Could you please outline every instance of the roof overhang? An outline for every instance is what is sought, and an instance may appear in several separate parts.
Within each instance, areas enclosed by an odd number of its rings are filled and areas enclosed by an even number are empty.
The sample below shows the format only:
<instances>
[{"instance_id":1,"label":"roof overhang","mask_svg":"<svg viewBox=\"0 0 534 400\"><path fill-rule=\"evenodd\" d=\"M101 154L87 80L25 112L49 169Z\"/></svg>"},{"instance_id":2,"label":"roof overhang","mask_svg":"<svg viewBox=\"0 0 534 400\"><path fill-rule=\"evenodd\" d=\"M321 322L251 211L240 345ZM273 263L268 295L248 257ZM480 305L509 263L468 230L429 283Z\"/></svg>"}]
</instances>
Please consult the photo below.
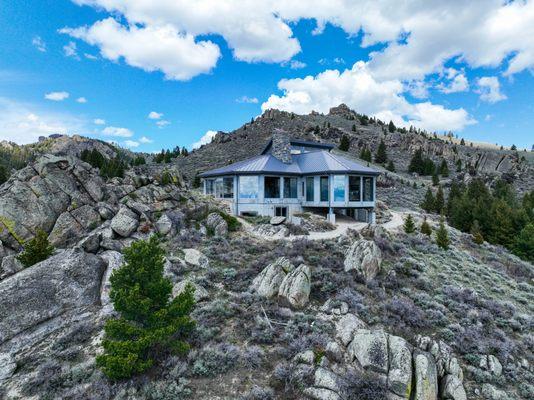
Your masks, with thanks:
<instances>
[{"instance_id":1,"label":"roof overhang","mask_svg":"<svg viewBox=\"0 0 534 400\"><path fill-rule=\"evenodd\" d=\"M315 142L301 140L295 139L290 139L290 144L293 146L302 146L320 149L329 150L329 151L335 147L336 146L332 144ZM272 139L270 139L266 146L264 148L261 153L262 155L267 153L272 146Z\"/></svg>"}]
</instances>

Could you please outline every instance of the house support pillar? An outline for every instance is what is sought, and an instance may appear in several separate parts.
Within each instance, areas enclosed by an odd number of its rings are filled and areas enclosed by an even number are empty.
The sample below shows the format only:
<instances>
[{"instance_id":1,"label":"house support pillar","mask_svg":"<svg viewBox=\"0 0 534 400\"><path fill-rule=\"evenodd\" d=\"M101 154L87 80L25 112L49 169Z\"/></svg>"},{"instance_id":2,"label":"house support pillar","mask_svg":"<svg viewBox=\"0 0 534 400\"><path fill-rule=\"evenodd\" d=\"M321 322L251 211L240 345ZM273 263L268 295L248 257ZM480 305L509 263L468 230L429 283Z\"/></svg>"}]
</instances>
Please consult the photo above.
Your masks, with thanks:
<instances>
[{"instance_id":1,"label":"house support pillar","mask_svg":"<svg viewBox=\"0 0 534 400\"><path fill-rule=\"evenodd\" d=\"M368 220L369 224L374 225L376 222L376 214L374 210L375 209L371 209L368 214Z\"/></svg>"},{"instance_id":2,"label":"house support pillar","mask_svg":"<svg viewBox=\"0 0 534 400\"><path fill-rule=\"evenodd\" d=\"M330 206L329 211L329 212L327 216L327 221L335 225L336 219L335 213L334 213L332 208Z\"/></svg>"}]
</instances>

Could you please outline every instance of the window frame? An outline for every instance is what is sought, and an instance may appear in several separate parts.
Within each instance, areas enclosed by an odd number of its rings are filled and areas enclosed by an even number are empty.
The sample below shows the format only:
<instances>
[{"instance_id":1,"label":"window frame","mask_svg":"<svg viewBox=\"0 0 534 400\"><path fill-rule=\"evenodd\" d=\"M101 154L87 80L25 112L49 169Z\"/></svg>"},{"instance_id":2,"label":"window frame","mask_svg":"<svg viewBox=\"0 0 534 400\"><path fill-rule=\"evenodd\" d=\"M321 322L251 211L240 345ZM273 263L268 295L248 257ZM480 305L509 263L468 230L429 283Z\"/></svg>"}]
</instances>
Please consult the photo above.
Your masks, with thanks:
<instances>
[{"instance_id":1,"label":"window frame","mask_svg":"<svg viewBox=\"0 0 534 400\"><path fill-rule=\"evenodd\" d=\"M281 177L279 176L264 176L264 198L267 199L281 199L281 187L280 189L281 183ZM267 193L267 179L273 179L277 180L278 184L276 185L277 189L277 192L278 196L276 197L268 196Z\"/></svg>"},{"instance_id":2,"label":"window frame","mask_svg":"<svg viewBox=\"0 0 534 400\"><path fill-rule=\"evenodd\" d=\"M306 189L305 196L306 202L314 202L315 200L315 192L314 187L315 181L314 177L306 177L305 180L305 185ZM310 181L312 183L310 187L309 184ZM311 197L311 200L309 200L309 197ZM310 194L311 193L311 196L307 196ZM311 187L311 191L310 190Z\"/></svg>"}]
</instances>

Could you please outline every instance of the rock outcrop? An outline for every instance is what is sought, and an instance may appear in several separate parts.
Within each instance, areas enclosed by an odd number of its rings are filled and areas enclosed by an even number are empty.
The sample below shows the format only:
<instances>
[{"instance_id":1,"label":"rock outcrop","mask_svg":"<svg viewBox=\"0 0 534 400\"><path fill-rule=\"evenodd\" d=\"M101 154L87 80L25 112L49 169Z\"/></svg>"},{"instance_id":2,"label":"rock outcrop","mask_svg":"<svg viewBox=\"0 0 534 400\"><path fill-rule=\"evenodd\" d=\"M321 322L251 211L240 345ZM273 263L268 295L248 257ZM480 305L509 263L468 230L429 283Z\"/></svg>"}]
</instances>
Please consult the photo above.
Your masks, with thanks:
<instances>
[{"instance_id":1,"label":"rock outcrop","mask_svg":"<svg viewBox=\"0 0 534 400\"><path fill-rule=\"evenodd\" d=\"M258 276L252 281L251 289L261 296L267 298L275 297L278 294L280 286L288 273L294 270L294 266L290 263L288 259L284 257L281 257L273 263L264 268Z\"/></svg>"},{"instance_id":2,"label":"rock outcrop","mask_svg":"<svg viewBox=\"0 0 534 400\"><path fill-rule=\"evenodd\" d=\"M344 265L346 271L354 270L363 275L366 280L372 280L377 275L380 270L382 259L382 255L380 250L374 242L370 240L360 239L353 244L348 250L345 256Z\"/></svg>"},{"instance_id":3,"label":"rock outcrop","mask_svg":"<svg viewBox=\"0 0 534 400\"><path fill-rule=\"evenodd\" d=\"M211 231L215 236L224 237L228 234L228 223L224 219L219 213L213 212L215 213L210 213L206 219L206 225L207 229Z\"/></svg>"},{"instance_id":4,"label":"rock outcrop","mask_svg":"<svg viewBox=\"0 0 534 400\"><path fill-rule=\"evenodd\" d=\"M309 266L302 264L300 266L286 275L279 288L278 295L283 301L287 301L292 307L299 308L303 308L308 302L311 289L311 270Z\"/></svg>"}]
</instances>

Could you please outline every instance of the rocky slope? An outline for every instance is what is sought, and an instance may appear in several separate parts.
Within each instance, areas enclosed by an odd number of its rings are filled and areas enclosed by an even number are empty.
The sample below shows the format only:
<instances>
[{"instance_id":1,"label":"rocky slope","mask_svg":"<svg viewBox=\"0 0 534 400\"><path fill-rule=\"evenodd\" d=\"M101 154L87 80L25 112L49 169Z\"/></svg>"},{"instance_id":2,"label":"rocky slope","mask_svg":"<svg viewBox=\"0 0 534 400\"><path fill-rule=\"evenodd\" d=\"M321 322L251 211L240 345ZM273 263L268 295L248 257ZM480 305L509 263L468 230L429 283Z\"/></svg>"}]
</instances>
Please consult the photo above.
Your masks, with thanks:
<instances>
[{"instance_id":1,"label":"rocky slope","mask_svg":"<svg viewBox=\"0 0 534 400\"><path fill-rule=\"evenodd\" d=\"M534 396L533 313L533 267L495 245L475 245L469 236L450 228L451 250L439 250L431 236L405 234L397 228L367 228L329 240L263 240L252 235L246 224L233 233L220 213L225 207L186 187L178 165L149 165L129 170L124 177L103 181L97 170L73 156L45 155L12 176L0 189L0 398L13 399L402 399L529 399ZM188 281L196 287L196 308L193 315L198 325L192 340L193 349L185 358L169 357L146 375L117 383L109 382L95 366L104 321L115 312L109 298L109 276L122 262L121 250L135 240L144 239L157 232L162 235L166 256L165 274L173 283L173 296L180 292ZM390 207L414 208L410 203L419 192L395 175L378 192L382 200L379 223L392 219ZM52 257L24 270L15 257L23 242L40 229L46 231L57 250ZM217 147L210 145L189 156L199 160ZM161 185L163 171L170 172L173 184ZM424 215L414 212L417 226ZM427 216L435 229L438 221Z\"/></svg>"},{"instance_id":2,"label":"rocky slope","mask_svg":"<svg viewBox=\"0 0 534 400\"><path fill-rule=\"evenodd\" d=\"M501 176L514 183L521 193L534 187L534 155L529 152L492 149L485 147L470 146L469 142L464 145L455 144L443 137L423 136L419 134L399 131L389 133L386 126L370 123L363 126L354 111L343 105L332 108L327 115L315 113L300 115L274 110L268 110L255 120L228 134L220 132L215 136L212 142L191 153L188 157L181 157L176 160L186 177L191 178L197 173L244 159L260 153L270 139L275 128L287 131L294 138L339 144L341 137L346 134L350 140L349 156L358 157L362 148L368 147L374 155L381 139L385 141L389 158L394 162L397 171L406 174L411 157L416 149L422 148L426 154L439 164L444 158L454 176L456 160L461 160L463 166L471 165L474 173L493 179Z\"/></svg>"}]
</instances>

